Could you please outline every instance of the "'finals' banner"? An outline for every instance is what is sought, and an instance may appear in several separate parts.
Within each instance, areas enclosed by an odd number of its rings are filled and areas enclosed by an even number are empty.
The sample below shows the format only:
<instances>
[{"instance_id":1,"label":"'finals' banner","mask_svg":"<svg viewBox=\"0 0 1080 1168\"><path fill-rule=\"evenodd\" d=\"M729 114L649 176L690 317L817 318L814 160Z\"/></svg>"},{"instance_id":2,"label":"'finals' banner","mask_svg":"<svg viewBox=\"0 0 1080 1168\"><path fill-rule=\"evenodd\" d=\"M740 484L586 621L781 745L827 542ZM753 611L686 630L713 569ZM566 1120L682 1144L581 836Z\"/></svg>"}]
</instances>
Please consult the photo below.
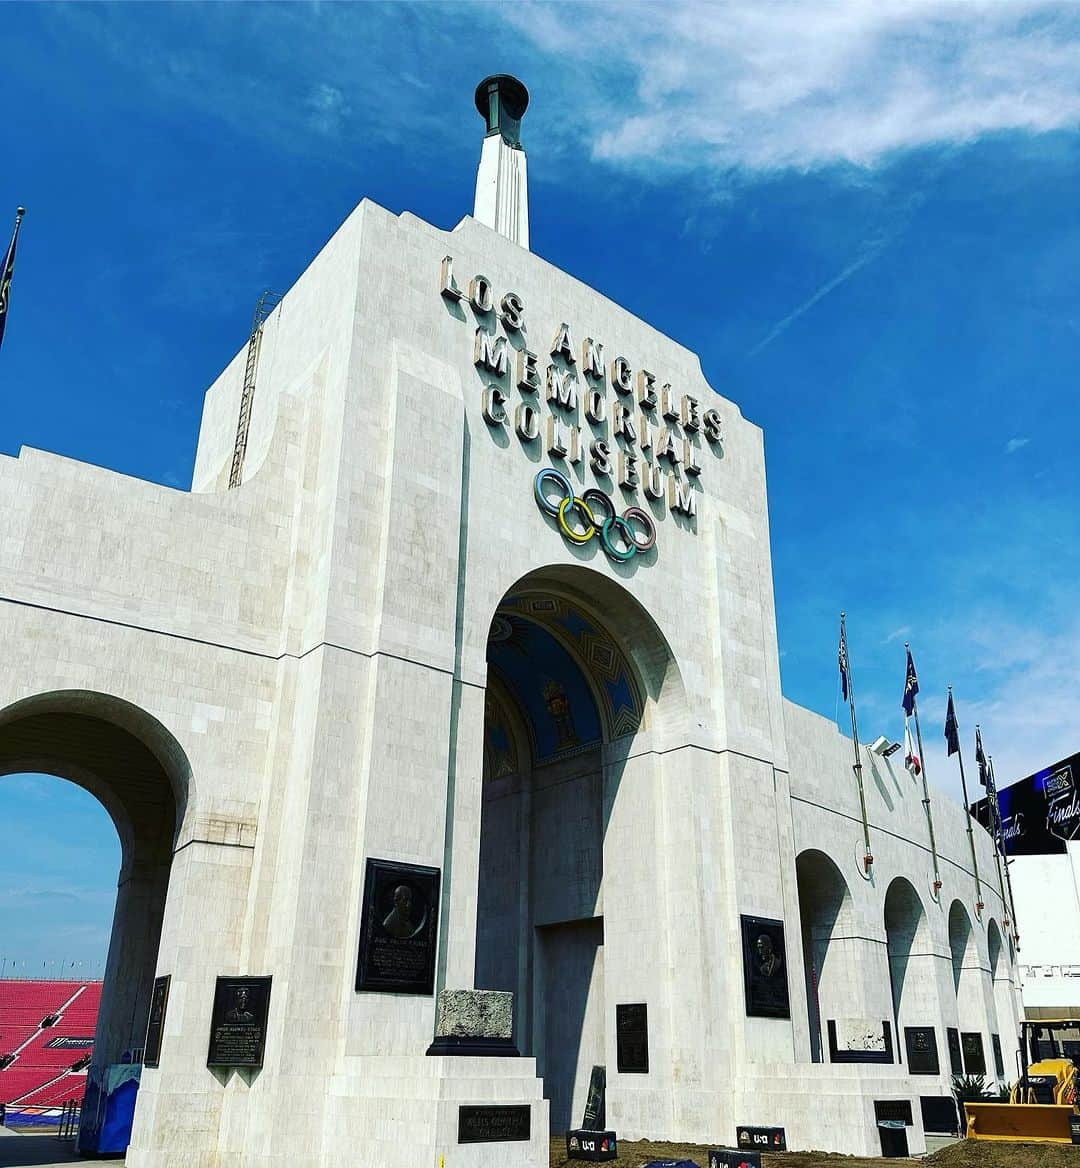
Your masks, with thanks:
<instances>
[{"instance_id":1,"label":"'finals' banner","mask_svg":"<svg viewBox=\"0 0 1080 1168\"><path fill-rule=\"evenodd\" d=\"M1068 758L998 791L1006 855L1042 855L1065 854L1067 841L1080 841L1080 753ZM988 802L985 798L972 805L971 812L983 826L990 827Z\"/></svg>"}]
</instances>

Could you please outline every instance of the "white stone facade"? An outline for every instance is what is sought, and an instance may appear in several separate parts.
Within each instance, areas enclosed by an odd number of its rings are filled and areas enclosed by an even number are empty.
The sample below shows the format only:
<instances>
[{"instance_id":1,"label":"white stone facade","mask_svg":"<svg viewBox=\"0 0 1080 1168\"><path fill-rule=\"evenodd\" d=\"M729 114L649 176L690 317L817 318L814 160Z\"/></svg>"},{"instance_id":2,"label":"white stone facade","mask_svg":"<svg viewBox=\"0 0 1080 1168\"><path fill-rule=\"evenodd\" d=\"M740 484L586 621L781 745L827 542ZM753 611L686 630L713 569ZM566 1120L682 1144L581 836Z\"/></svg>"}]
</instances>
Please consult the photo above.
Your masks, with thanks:
<instances>
[{"instance_id":1,"label":"white stone facade","mask_svg":"<svg viewBox=\"0 0 1080 1168\"><path fill-rule=\"evenodd\" d=\"M876 1153L874 1100L912 1101L911 1150L923 1148L918 1097L948 1093L947 1027L981 1035L992 1079L991 1035L999 1035L1008 1077L1016 1044L1017 979L989 837L975 830L984 906L980 916L962 809L934 798L943 885L935 899L921 792L900 766L863 751L874 868L866 879L850 743L828 722L785 701L780 693L762 433L705 383L697 357L578 281L470 218L451 233L362 202L265 323L242 486L227 490L246 353L241 351L207 393L192 492L175 491L31 449L0 461L0 618L9 667L0 676L0 768L59 772L99 794L117 821L126 854L97 1058L141 1044L153 972L172 975L160 1067L144 1069L129 1162L135 1168L318 1168L354 1161L376 1168L546 1166L549 1101L577 1123L592 1063L607 1066L607 1123L622 1135L734 1143L736 1124L784 1125L790 1146ZM640 699L632 726L608 718L594 747L535 767L520 723L516 768L484 778L489 629L505 598L555 597L605 631L624 657ZM354 990L366 858L430 865L443 874L436 987L514 989L522 1058L425 1057L435 1026L435 998ZM653 516L657 548L624 563L567 540L534 500L534 476L546 465L564 469L578 493L593 485ZM899 1054L904 1026L935 1026L941 1075L908 1076L905 1063L815 1063L804 952L817 955L821 1019L889 1021ZM259 1072L211 1072L205 1058L216 975L273 975L266 1060ZM740 913L784 921L791 1019L745 1016ZM458 1145L457 1107L463 1102L530 1104L529 1142ZM637 405L634 445L614 436L614 410L642 393L641 370L656 373L657 416L693 397L714 428L660 419L643 454ZM615 1005L648 1004L649 1073L617 1073ZM576 412L518 386L518 349L577 377ZM663 501L618 487L620 449L667 468ZM580 464L547 455L549 418L580 426ZM476 364L477 328L507 340L506 376ZM589 444L600 439L616 456L610 483L593 473ZM509 291L520 297L525 331L508 331L497 310ZM468 299L477 274L491 282L495 312L477 312ZM623 356L634 375L631 395L612 386L611 362ZM603 377L589 380L585 339L603 344ZM556 1018L559 986L576 993L579 1020ZM447 255L462 299L440 295ZM671 438L683 463L677 474L657 449ZM574 360L549 356L565 325ZM889 965L907 972L895 1011ZM478 984L486 962L511 984Z\"/></svg>"}]
</instances>

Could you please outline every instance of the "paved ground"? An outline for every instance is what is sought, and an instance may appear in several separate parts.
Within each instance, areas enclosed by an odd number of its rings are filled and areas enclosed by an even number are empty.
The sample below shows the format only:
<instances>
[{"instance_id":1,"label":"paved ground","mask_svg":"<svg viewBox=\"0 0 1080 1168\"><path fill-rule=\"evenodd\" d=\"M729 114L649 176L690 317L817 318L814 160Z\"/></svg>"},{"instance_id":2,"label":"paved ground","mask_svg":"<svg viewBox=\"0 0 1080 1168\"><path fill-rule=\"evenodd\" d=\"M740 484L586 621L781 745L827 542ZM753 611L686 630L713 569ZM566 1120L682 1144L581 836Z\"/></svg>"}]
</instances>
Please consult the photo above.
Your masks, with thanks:
<instances>
[{"instance_id":1,"label":"paved ground","mask_svg":"<svg viewBox=\"0 0 1080 1168\"><path fill-rule=\"evenodd\" d=\"M54 1135L20 1135L0 1126L0 1168L66 1168L70 1165L100 1165L111 1163L119 1165L121 1161L110 1161L86 1160L76 1156L69 1150L71 1145L61 1141Z\"/></svg>"}]
</instances>

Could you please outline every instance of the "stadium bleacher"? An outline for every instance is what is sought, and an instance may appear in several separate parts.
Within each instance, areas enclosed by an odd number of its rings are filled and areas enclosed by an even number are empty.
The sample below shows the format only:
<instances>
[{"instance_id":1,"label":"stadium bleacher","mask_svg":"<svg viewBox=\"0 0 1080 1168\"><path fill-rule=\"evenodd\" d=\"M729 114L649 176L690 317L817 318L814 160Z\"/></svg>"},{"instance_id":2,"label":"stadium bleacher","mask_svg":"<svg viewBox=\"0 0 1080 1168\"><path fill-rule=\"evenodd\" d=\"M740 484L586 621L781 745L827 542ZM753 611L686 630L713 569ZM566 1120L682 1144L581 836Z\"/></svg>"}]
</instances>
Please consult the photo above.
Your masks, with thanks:
<instances>
[{"instance_id":1,"label":"stadium bleacher","mask_svg":"<svg viewBox=\"0 0 1080 1168\"><path fill-rule=\"evenodd\" d=\"M54 1106L73 1100L81 1100L86 1085L86 1068L72 1070L73 1066L84 1062L91 1052L101 994L101 981L37 981L0 979L0 1055L15 1055L10 1064L0 1069L0 1103L18 1106ZM52 1016L57 1017L53 1024L42 1026Z\"/></svg>"}]
</instances>

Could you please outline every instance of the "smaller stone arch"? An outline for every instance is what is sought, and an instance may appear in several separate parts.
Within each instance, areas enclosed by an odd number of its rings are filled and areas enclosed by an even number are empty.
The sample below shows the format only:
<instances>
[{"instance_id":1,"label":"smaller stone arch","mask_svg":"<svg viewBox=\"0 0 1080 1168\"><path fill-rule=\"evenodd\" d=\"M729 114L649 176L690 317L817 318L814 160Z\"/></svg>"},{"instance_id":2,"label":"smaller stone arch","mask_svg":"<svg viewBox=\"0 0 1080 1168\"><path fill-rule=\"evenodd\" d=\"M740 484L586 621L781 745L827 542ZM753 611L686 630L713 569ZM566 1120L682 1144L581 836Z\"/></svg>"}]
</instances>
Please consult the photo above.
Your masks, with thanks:
<instances>
[{"instance_id":1,"label":"smaller stone arch","mask_svg":"<svg viewBox=\"0 0 1080 1168\"><path fill-rule=\"evenodd\" d=\"M845 1013L842 1007L845 979L842 954L835 953L834 938L854 935L855 913L850 888L836 863L825 853L816 849L808 849L797 856L796 866L812 1062L825 1062L823 1034L826 1019Z\"/></svg>"},{"instance_id":2,"label":"smaller stone arch","mask_svg":"<svg viewBox=\"0 0 1080 1168\"><path fill-rule=\"evenodd\" d=\"M948 928L954 988L959 993L963 970L977 965L977 947L970 917L963 903L958 899L951 902L948 918Z\"/></svg>"},{"instance_id":3,"label":"smaller stone arch","mask_svg":"<svg viewBox=\"0 0 1080 1168\"><path fill-rule=\"evenodd\" d=\"M933 1026L940 1014L933 965L934 957L930 926L923 901L916 888L906 877L898 876L889 883L884 900L883 911L894 1022L899 1046L903 1038L905 1026Z\"/></svg>"}]
</instances>

